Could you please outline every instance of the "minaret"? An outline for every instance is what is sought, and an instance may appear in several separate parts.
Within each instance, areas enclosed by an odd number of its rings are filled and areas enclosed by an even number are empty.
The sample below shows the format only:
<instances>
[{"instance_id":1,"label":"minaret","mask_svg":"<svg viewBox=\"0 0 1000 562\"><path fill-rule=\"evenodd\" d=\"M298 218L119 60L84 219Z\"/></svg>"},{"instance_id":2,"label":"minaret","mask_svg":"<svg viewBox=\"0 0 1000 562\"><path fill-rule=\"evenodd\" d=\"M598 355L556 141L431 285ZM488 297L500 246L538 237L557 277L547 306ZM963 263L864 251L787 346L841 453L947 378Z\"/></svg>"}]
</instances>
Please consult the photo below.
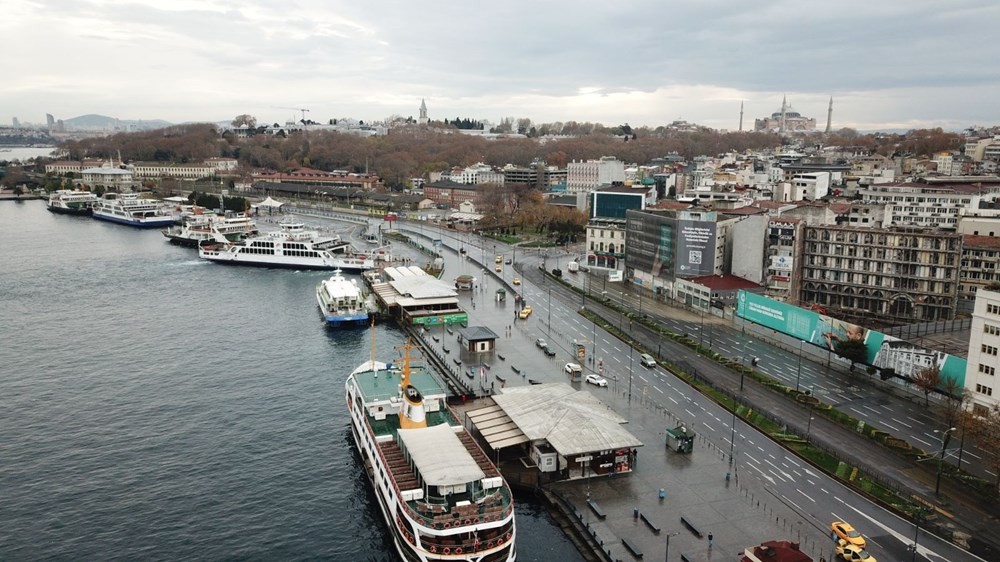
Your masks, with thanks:
<instances>
[{"instance_id":1,"label":"minaret","mask_svg":"<svg viewBox=\"0 0 1000 562\"><path fill-rule=\"evenodd\" d=\"M424 98L421 103L419 110L419 118L418 123L422 124L426 124L430 121L427 115L427 109Z\"/></svg>"},{"instance_id":2,"label":"minaret","mask_svg":"<svg viewBox=\"0 0 1000 562\"><path fill-rule=\"evenodd\" d=\"M740 115L739 122L739 132L742 132L743 128L743 121L744 107L744 103L742 99L741 101Z\"/></svg>"},{"instance_id":3,"label":"minaret","mask_svg":"<svg viewBox=\"0 0 1000 562\"><path fill-rule=\"evenodd\" d=\"M786 127L786 108L787 110L786 96L783 96L783 100L781 108L781 113L780 132L784 134Z\"/></svg>"},{"instance_id":4,"label":"minaret","mask_svg":"<svg viewBox=\"0 0 1000 562\"><path fill-rule=\"evenodd\" d=\"M828 134L831 132L832 112L832 95L829 100L828 115L825 133Z\"/></svg>"}]
</instances>

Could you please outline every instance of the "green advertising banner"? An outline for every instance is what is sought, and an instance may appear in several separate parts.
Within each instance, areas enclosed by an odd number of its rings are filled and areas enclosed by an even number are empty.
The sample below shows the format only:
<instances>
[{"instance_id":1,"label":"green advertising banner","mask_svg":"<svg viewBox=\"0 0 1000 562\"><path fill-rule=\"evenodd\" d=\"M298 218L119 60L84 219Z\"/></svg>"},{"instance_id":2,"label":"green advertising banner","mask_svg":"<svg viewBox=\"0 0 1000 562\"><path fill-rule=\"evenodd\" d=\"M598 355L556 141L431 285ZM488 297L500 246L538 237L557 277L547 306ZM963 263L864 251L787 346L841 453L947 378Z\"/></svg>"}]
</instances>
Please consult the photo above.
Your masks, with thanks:
<instances>
[{"instance_id":1,"label":"green advertising banner","mask_svg":"<svg viewBox=\"0 0 1000 562\"><path fill-rule=\"evenodd\" d=\"M866 364L883 369L891 368L901 377L914 377L920 370L932 367L939 368L942 380L952 379L964 386L965 372L967 363L965 359L910 343L891 336L809 310L787 304L753 293L742 290L738 293L736 314L746 320L799 339L805 342L836 352L838 344L849 341L859 341L865 344Z\"/></svg>"}]
</instances>

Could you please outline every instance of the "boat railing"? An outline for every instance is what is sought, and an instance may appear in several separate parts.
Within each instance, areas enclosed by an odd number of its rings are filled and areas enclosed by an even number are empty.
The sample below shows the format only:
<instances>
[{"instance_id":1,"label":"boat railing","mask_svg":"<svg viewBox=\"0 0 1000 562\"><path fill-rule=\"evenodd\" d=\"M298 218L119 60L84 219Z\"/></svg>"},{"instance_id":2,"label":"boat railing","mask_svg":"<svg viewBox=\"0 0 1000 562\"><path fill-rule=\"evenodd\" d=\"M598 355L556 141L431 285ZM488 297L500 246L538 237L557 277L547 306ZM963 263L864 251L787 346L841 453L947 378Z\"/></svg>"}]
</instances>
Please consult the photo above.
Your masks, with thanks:
<instances>
[{"instance_id":1,"label":"boat railing","mask_svg":"<svg viewBox=\"0 0 1000 562\"><path fill-rule=\"evenodd\" d=\"M470 518L478 518L489 517L493 520L502 520L509 516L513 509L509 489L505 486L498 488L496 496L500 502L488 500L481 503L472 503L467 506L456 507L449 509L444 504L433 504L416 500L408 502L402 500L402 491L398 484L396 475L390 468L390 463L377 443L374 448L381 459L382 464L386 469L399 500L399 504L410 517L428 526L443 529L444 523L453 521L457 517L457 513L467 513ZM374 431L365 415L364 422L370 435L374 435ZM419 504L424 510L415 509Z\"/></svg>"}]
</instances>

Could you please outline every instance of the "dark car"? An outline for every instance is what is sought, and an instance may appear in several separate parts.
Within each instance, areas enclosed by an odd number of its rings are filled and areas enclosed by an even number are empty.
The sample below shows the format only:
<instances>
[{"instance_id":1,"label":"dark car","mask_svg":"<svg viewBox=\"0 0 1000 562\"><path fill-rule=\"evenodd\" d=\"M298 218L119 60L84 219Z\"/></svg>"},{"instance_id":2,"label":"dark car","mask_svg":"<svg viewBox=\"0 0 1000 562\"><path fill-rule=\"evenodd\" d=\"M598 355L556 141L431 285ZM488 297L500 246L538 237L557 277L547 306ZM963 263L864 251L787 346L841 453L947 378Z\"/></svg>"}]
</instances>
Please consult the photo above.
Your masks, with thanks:
<instances>
[{"instance_id":1,"label":"dark car","mask_svg":"<svg viewBox=\"0 0 1000 562\"><path fill-rule=\"evenodd\" d=\"M556 351L555 351L549 347L545 347L543 351L548 357L552 357L556 356Z\"/></svg>"},{"instance_id":2,"label":"dark car","mask_svg":"<svg viewBox=\"0 0 1000 562\"><path fill-rule=\"evenodd\" d=\"M552 270L552 274L556 277L562 277L562 270L557 268L555 268Z\"/></svg>"}]
</instances>

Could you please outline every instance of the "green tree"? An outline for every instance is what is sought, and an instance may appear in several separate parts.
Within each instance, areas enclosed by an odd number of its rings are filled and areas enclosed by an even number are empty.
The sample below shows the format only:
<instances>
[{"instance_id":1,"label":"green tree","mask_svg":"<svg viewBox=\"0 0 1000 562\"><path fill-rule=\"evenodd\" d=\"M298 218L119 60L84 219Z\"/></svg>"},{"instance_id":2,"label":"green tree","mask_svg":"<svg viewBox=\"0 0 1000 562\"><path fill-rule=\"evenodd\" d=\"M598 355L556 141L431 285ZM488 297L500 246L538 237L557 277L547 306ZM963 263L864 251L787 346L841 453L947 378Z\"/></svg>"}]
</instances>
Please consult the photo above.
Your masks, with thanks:
<instances>
[{"instance_id":1,"label":"green tree","mask_svg":"<svg viewBox=\"0 0 1000 562\"><path fill-rule=\"evenodd\" d=\"M257 122L256 118L248 114L242 114L237 116L233 119L231 124L235 128L245 125L251 129L255 129Z\"/></svg>"},{"instance_id":2,"label":"green tree","mask_svg":"<svg viewBox=\"0 0 1000 562\"><path fill-rule=\"evenodd\" d=\"M855 363L865 363L867 358L867 349L864 342L856 340L848 339L836 342L834 352L840 356L851 361L852 365Z\"/></svg>"}]
</instances>

